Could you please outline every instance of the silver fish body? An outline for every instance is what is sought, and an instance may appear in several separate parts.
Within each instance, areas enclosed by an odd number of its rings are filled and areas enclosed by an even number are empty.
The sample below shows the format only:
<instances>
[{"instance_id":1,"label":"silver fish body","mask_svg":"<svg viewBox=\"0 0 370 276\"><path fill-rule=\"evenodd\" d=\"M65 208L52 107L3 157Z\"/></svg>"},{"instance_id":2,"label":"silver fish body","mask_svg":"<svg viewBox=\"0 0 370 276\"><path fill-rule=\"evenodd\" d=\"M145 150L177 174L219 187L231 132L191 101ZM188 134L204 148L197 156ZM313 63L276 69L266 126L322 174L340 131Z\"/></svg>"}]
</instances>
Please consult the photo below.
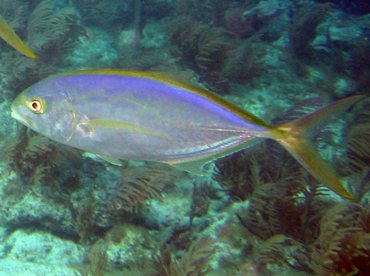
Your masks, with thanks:
<instances>
[{"instance_id":1,"label":"silver fish body","mask_svg":"<svg viewBox=\"0 0 370 276\"><path fill-rule=\"evenodd\" d=\"M311 133L330 118L336 116L366 97L354 96L335 102L300 119L279 126L271 127L260 119L241 109L228 103L205 90L177 82L152 73L112 70L108 70L82 71L52 76L28 88L15 99L12 105L12 116L35 131L61 143L100 155L106 159L128 159L156 161L176 166L191 172L200 173L202 164L244 148L248 146L259 137L272 138L283 146L316 178L338 194L350 200L355 199L345 188L332 169L315 151L310 141Z\"/></svg>"},{"instance_id":2,"label":"silver fish body","mask_svg":"<svg viewBox=\"0 0 370 276\"><path fill-rule=\"evenodd\" d=\"M236 113L221 101L215 101L204 91L195 91L190 87L151 76L133 73L120 74L104 73L87 73L54 76L44 80L32 86L22 93L14 102L12 106L13 117L17 118L22 117L22 121L32 129L52 139L77 148L112 158L125 159L148 160L163 162L173 164L208 158L222 154L266 133L265 127L248 121L241 115ZM23 103L27 99L42 99L46 109L41 115L28 110Z\"/></svg>"}]
</instances>

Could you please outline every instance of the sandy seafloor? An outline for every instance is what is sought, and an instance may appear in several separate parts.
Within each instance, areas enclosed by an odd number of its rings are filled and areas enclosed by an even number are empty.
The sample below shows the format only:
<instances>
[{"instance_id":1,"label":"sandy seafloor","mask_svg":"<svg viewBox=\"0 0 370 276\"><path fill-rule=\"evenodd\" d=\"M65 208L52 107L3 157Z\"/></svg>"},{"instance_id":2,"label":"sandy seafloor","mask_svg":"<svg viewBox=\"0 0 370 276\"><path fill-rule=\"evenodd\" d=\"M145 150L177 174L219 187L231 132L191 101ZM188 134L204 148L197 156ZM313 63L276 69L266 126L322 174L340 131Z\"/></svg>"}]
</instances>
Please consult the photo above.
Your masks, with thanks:
<instances>
[{"instance_id":1,"label":"sandy seafloor","mask_svg":"<svg viewBox=\"0 0 370 276\"><path fill-rule=\"evenodd\" d=\"M0 276L120 275L365 275L369 271L370 235L369 201L370 127L369 101L364 100L349 111L334 118L329 126L321 126L312 137L317 152L332 165L348 190L356 196L353 203L341 198L318 183L284 150L273 141L261 141L251 148L221 159L209 165L205 176L196 176L160 165L139 161L125 161L122 167L114 166L89 153L85 153L57 144L21 126L10 115L11 101L24 89L51 74L80 69L113 68L157 72L206 88L273 125L298 118L333 101L359 94L370 95L370 4L365 1L257 0L141 0L130 1L108 0L11 0L0 0L0 13L14 29L39 56L31 61L0 40Z\"/></svg>"}]
</instances>

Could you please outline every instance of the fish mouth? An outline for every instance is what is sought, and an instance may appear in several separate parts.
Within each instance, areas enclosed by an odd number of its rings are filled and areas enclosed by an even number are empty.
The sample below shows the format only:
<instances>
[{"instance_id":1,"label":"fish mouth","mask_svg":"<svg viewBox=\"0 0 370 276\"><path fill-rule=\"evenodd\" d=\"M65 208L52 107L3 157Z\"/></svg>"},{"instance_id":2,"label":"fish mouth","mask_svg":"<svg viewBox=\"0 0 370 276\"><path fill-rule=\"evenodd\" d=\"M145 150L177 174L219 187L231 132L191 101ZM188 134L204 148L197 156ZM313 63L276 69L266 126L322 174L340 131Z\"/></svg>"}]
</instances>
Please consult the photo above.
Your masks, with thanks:
<instances>
[{"instance_id":1,"label":"fish mouth","mask_svg":"<svg viewBox=\"0 0 370 276\"><path fill-rule=\"evenodd\" d=\"M11 106L11 117L15 119L28 127L31 127L31 124L29 120L28 120L24 117L20 116L18 112L16 111L15 106L13 103Z\"/></svg>"}]
</instances>

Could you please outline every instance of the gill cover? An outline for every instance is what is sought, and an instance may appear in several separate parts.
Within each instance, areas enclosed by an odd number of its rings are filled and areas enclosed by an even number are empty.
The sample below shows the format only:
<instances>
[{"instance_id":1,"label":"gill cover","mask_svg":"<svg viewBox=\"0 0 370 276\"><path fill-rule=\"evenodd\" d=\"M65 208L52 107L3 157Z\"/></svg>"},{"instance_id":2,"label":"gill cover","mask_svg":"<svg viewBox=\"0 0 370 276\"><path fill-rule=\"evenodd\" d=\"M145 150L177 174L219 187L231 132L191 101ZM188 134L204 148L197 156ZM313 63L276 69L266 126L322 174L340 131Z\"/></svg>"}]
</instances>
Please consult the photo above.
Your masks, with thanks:
<instances>
[{"instance_id":1,"label":"gill cover","mask_svg":"<svg viewBox=\"0 0 370 276\"><path fill-rule=\"evenodd\" d=\"M76 114L71 101L67 95L63 95L62 99L56 102L54 101L51 106L48 105L48 101L45 100L45 109L44 114L40 114L39 116L46 116L50 118L50 127L52 128L50 132L49 137L62 143L66 144L70 141L73 136L75 132L77 123Z\"/></svg>"}]
</instances>

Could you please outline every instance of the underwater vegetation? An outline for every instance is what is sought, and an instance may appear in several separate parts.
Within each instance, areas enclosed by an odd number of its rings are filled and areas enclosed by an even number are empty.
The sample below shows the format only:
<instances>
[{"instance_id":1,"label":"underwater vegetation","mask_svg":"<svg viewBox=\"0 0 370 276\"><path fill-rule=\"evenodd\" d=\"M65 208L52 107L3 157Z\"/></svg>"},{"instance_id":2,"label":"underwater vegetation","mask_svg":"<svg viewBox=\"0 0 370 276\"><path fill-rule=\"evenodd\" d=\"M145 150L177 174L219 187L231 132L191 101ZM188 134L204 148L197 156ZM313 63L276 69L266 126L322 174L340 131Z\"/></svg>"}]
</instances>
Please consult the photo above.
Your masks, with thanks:
<instances>
[{"instance_id":1,"label":"underwater vegetation","mask_svg":"<svg viewBox=\"0 0 370 276\"><path fill-rule=\"evenodd\" d=\"M45 179L48 178L62 180L59 178L64 176L62 164L70 163L79 156L79 153L73 149L64 147L54 142L43 136L28 132L25 128L19 131L15 140L10 144L6 150L6 158L11 169L15 171L25 184L32 185L41 185L46 182L50 183L50 179Z\"/></svg>"},{"instance_id":2,"label":"underwater vegetation","mask_svg":"<svg viewBox=\"0 0 370 276\"><path fill-rule=\"evenodd\" d=\"M247 83L258 77L263 70L264 66L262 58L267 50L261 42L258 34L244 41L236 43L233 38L229 36L225 30L219 27L209 25L184 18L176 21L171 29L171 43L175 46L174 50L174 54L179 56L184 63L187 64L201 76L200 79L208 86L212 89L222 94L229 92L229 82L231 80L237 83Z\"/></svg>"},{"instance_id":3,"label":"underwater vegetation","mask_svg":"<svg viewBox=\"0 0 370 276\"><path fill-rule=\"evenodd\" d=\"M100 0L96 0L92 1L88 0L81 0L77 1L74 1L81 14L83 22L87 25L106 27L115 26L121 26L126 24L132 20L132 13L130 13L130 1L124 1L114 0L109 2L109 5L106 1Z\"/></svg>"},{"instance_id":4,"label":"underwater vegetation","mask_svg":"<svg viewBox=\"0 0 370 276\"><path fill-rule=\"evenodd\" d=\"M218 161L219 170L216 177L225 187L227 192L231 194L235 200L239 200L241 187L249 194L250 206L246 211L242 210L237 215L241 223L249 233L260 240L261 244L254 246L245 254L253 256L259 271L263 271L274 263L279 265L291 267L295 270L320 275L360 275L369 269L368 259L370 251L369 242L369 213L368 202L363 205L351 204L338 204L324 200L326 192L311 178L303 171L294 169L295 161L288 156L272 146L272 159L266 167L266 146L261 147L260 151L264 150L265 154L260 154L257 160L258 153L254 152L244 163L247 172L243 178L235 181L230 170L239 168L245 155L239 154L222 161ZM281 168L281 163L272 161L277 157L286 165ZM294 170L294 174L283 169ZM234 161L235 167L229 164ZM271 144L267 149L271 151ZM287 163L292 163L288 168ZM275 175L280 175L277 179Z\"/></svg>"},{"instance_id":5,"label":"underwater vegetation","mask_svg":"<svg viewBox=\"0 0 370 276\"><path fill-rule=\"evenodd\" d=\"M178 276L183 275L206 275L209 269L207 264L208 264L210 258L216 249L212 247L212 242L204 238L194 242L186 253L179 259L174 256L171 252L169 247L163 247L160 251L159 255L154 257L155 264L158 268L157 267L157 272L152 275Z\"/></svg>"},{"instance_id":6,"label":"underwater vegetation","mask_svg":"<svg viewBox=\"0 0 370 276\"><path fill-rule=\"evenodd\" d=\"M22 15L28 9L32 11L27 15L27 22L19 22L19 28L23 31L27 44L38 54L38 58L34 60L27 59L14 53L1 53L5 71L14 77L9 78L11 88L15 90L22 89L34 82L34 79L45 77L52 72L57 70L56 65L61 63L66 52L72 48L78 36L84 33L84 30L79 23L79 16L75 9L70 5L58 5L58 2L52 0L36 1L32 4L31 10L31 3L24 3L18 0L9 5L6 1L0 3L1 10L6 15L14 16L16 14Z\"/></svg>"},{"instance_id":7,"label":"underwater vegetation","mask_svg":"<svg viewBox=\"0 0 370 276\"><path fill-rule=\"evenodd\" d=\"M370 126L369 99L364 100L313 133L313 146L328 163L332 164L337 174L354 197L353 201L342 200L316 180L284 149L274 141L268 140L255 143L250 148L219 159L208 167L206 176L196 176L154 163L138 161L125 161L118 167L89 154L64 146L17 125L10 117L10 106L16 95L31 85L55 73L85 69L113 68L157 72L209 89L274 126L299 118L322 106L355 95L370 96L369 83L370 76L369 43L370 26L368 1L254 0L138 0L134 1L72 0L1 0L0 15L14 31L39 58L29 60L1 40L0 45L0 203L0 274L11 275L8 271L32 271L31 275L299 275L367 275L369 270L370 242Z\"/></svg>"},{"instance_id":8,"label":"underwater vegetation","mask_svg":"<svg viewBox=\"0 0 370 276\"><path fill-rule=\"evenodd\" d=\"M225 64L228 53L231 47L231 45L227 38L223 33L222 30L185 19L186 20L180 20L172 30L173 33L171 39L172 44L177 46L177 52L185 62L189 62L191 66L201 74L206 82L221 86L224 81L221 78L221 72Z\"/></svg>"},{"instance_id":9,"label":"underwater vegetation","mask_svg":"<svg viewBox=\"0 0 370 276\"><path fill-rule=\"evenodd\" d=\"M365 104L360 109L355 112L356 116L352 125L348 127L348 130L345 139L347 150L347 164L345 173L350 175L350 179L354 182L351 186L353 190L353 194L355 195L355 202L369 204L368 198L365 196L370 192L369 177L369 165L370 159L369 146L369 139L370 129L369 125L370 115L368 108L370 104Z\"/></svg>"},{"instance_id":10,"label":"underwater vegetation","mask_svg":"<svg viewBox=\"0 0 370 276\"><path fill-rule=\"evenodd\" d=\"M140 167L128 167L122 171L122 177L114 191L114 196L113 205L114 209L121 212L136 213L148 207L149 206L145 206L146 201L150 199L155 199L160 200L165 189L172 185L178 176L178 172L174 172L172 168L168 167L166 171L163 167L156 168L147 164L144 168Z\"/></svg>"},{"instance_id":11,"label":"underwater vegetation","mask_svg":"<svg viewBox=\"0 0 370 276\"><path fill-rule=\"evenodd\" d=\"M359 84L359 88L363 91L368 93L370 85L369 81L370 71L370 62L368 53L370 49L370 43L368 39L364 38L355 48L354 46L351 62L351 71L354 78Z\"/></svg>"},{"instance_id":12,"label":"underwater vegetation","mask_svg":"<svg viewBox=\"0 0 370 276\"><path fill-rule=\"evenodd\" d=\"M293 52L296 57L300 59L304 59L308 60L314 58L313 50L310 44L316 37L316 29L325 19L328 14L334 7L330 4L320 4L313 7L307 7L307 10L303 9L300 13L296 14L293 20L292 25L292 29L290 35L290 41Z\"/></svg>"}]
</instances>

